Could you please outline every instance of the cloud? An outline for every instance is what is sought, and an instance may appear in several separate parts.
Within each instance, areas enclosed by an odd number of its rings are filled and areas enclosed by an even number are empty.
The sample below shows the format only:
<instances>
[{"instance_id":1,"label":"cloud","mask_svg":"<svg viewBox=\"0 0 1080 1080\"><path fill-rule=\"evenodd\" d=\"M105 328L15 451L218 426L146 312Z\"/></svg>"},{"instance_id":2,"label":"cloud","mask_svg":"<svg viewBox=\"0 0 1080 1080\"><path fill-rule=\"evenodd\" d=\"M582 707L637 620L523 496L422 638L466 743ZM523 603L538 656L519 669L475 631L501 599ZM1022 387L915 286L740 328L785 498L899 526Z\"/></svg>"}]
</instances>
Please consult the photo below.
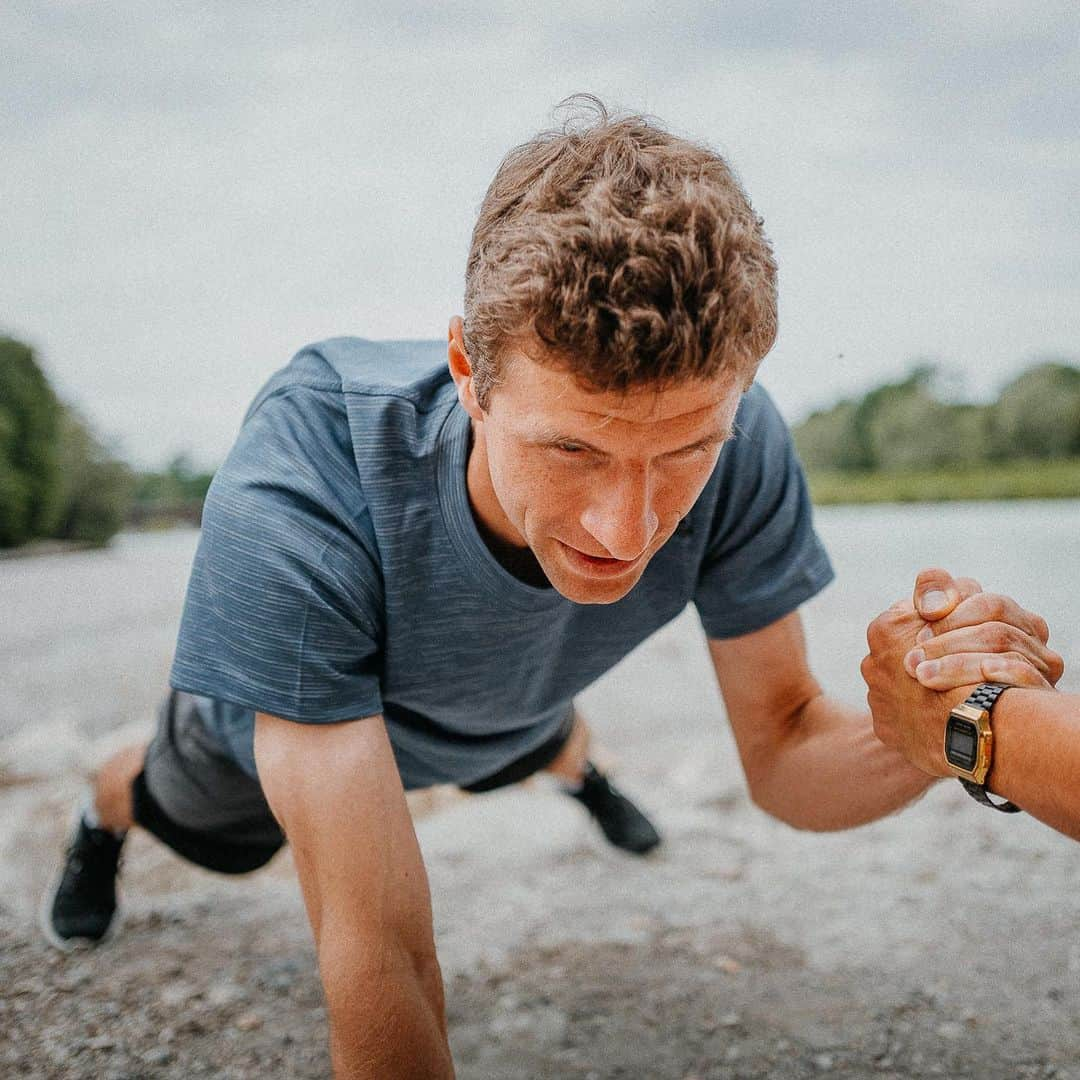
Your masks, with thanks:
<instances>
[{"instance_id":1,"label":"cloud","mask_svg":"<svg viewBox=\"0 0 1080 1080\"><path fill-rule=\"evenodd\" d=\"M608 4L564 0L513 9L467 0L451 7L422 4L35 4L0 8L0 37L12 44L0 80L5 161L0 219L0 321L40 343L58 383L139 458L157 460L187 446L211 460L224 454L250 394L303 341L340 333L382 337L438 337L460 304L464 259L475 211L502 153L550 122L552 105L575 90L594 90L614 105L657 113L671 128L729 153L776 240L782 271L782 337L765 370L791 414L900 368L910 353L938 352L984 379L1007 373L1028 350L1077 350L1075 192L1080 185L1077 14L1066 4L926 4L750 3L625 4L615 19Z\"/></svg>"}]
</instances>

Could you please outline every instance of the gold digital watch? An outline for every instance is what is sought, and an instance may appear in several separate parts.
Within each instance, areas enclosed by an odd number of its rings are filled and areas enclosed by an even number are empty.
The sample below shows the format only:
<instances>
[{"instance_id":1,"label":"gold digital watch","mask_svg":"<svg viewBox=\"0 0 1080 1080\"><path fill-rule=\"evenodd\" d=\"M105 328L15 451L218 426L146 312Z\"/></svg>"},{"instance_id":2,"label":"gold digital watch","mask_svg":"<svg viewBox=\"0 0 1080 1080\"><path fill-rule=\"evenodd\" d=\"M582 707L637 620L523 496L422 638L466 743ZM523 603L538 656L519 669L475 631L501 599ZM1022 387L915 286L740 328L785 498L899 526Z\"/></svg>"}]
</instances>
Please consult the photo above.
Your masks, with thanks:
<instances>
[{"instance_id":1,"label":"gold digital watch","mask_svg":"<svg viewBox=\"0 0 1080 1080\"><path fill-rule=\"evenodd\" d=\"M992 766L993 738L990 716L994 705L1007 686L999 683L981 683L965 701L951 710L945 729L944 744L945 761L970 795L981 803L1003 812L1012 813L1019 812L1020 808L1008 801L999 803L992 801L986 787L986 779Z\"/></svg>"}]
</instances>

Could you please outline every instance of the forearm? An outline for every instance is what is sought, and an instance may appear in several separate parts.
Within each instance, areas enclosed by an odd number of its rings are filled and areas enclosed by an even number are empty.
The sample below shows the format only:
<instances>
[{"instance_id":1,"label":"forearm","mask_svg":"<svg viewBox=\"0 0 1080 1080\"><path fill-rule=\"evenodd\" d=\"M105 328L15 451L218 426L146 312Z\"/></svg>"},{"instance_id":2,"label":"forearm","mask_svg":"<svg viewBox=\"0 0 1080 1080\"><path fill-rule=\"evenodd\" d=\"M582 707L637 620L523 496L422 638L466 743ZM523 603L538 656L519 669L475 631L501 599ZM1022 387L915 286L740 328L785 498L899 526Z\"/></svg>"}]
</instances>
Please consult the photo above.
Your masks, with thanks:
<instances>
[{"instance_id":1,"label":"forearm","mask_svg":"<svg viewBox=\"0 0 1080 1080\"><path fill-rule=\"evenodd\" d=\"M794 716L760 776L750 778L753 800L769 813L795 827L818 831L834 831L858 826L890 814L918 798L937 779L911 766L900 754L884 745L874 734L870 714L820 695L811 698Z\"/></svg>"},{"instance_id":2,"label":"forearm","mask_svg":"<svg viewBox=\"0 0 1080 1080\"><path fill-rule=\"evenodd\" d=\"M454 1074L447 1038L442 981L436 957L413 957L405 947L385 946L377 950L363 949L351 943L336 942L325 935L319 946L319 963L327 1004L330 1032L330 1046L334 1080L422 1080L452 1078Z\"/></svg>"},{"instance_id":3,"label":"forearm","mask_svg":"<svg viewBox=\"0 0 1080 1080\"><path fill-rule=\"evenodd\" d=\"M1068 836L1080 840L1080 695L1059 693L1055 691L1013 688L1000 697L992 712L993 744L993 762L987 785L992 792L1015 803L1028 813Z\"/></svg>"}]
</instances>

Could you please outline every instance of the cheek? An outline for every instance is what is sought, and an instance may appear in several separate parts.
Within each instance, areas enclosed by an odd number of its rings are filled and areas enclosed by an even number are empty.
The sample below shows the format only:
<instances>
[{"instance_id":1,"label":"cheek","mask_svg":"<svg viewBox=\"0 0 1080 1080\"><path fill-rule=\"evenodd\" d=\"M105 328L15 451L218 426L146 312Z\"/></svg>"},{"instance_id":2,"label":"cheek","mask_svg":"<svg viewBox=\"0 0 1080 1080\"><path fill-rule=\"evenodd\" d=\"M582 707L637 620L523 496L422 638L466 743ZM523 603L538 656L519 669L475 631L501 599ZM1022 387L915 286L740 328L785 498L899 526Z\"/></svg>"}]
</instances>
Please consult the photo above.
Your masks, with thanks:
<instances>
[{"instance_id":1,"label":"cheek","mask_svg":"<svg viewBox=\"0 0 1080 1080\"><path fill-rule=\"evenodd\" d=\"M530 521L555 518L566 514L574 504L574 485L561 469L552 467L530 455L510 450L489 456L489 468L493 487L505 512L520 525L526 517Z\"/></svg>"},{"instance_id":2,"label":"cheek","mask_svg":"<svg viewBox=\"0 0 1080 1080\"><path fill-rule=\"evenodd\" d=\"M680 518L686 515L696 502L707 483L715 467L715 459L701 464L682 468L675 471L665 479L657 501L657 513L662 518L667 514L676 515Z\"/></svg>"}]
</instances>

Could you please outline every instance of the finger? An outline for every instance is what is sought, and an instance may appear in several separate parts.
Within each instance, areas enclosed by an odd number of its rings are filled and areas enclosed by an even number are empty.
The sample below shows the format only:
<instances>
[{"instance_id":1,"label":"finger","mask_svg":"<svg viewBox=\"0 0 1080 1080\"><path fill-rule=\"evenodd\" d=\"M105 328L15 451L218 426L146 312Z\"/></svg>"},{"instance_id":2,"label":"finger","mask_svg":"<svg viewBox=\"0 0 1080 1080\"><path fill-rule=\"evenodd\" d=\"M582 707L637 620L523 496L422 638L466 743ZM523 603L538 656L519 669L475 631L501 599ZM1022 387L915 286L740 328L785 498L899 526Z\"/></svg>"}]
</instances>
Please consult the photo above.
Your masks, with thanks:
<instances>
[{"instance_id":1,"label":"finger","mask_svg":"<svg viewBox=\"0 0 1080 1080\"><path fill-rule=\"evenodd\" d=\"M913 603L917 611L928 621L936 621L951 613L958 604L969 597L982 591L980 583L975 579L968 577L954 579L946 570L939 568L930 568L922 570L917 577L913 595Z\"/></svg>"},{"instance_id":2,"label":"finger","mask_svg":"<svg viewBox=\"0 0 1080 1080\"><path fill-rule=\"evenodd\" d=\"M965 627L988 622L1006 623L1036 638L1044 644L1049 640L1049 631L1045 620L1023 608L1009 597L991 593L980 592L960 602L952 613L935 622L933 626L924 628L915 639L920 643L932 637Z\"/></svg>"},{"instance_id":3,"label":"finger","mask_svg":"<svg viewBox=\"0 0 1080 1080\"><path fill-rule=\"evenodd\" d=\"M1038 670L1018 654L985 654L964 653L950 655L937 660L925 660L915 668L915 677L924 686L931 690L945 691L986 681L1001 681L1011 685L1049 689L1050 685Z\"/></svg>"},{"instance_id":4,"label":"finger","mask_svg":"<svg viewBox=\"0 0 1080 1080\"><path fill-rule=\"evenodd\" d=\"M942 568L935 568L922 569L916 577L912 600L915 608L924 619L933 621L950 614L961 600L960 592L951 574Z\"/></svg>"},{"instance_id":5,"label":"finger","mask_svg":"<svg viewBox=\"0 0 1080 1080\"><path fill-rule=\"evenodd\" d=\"M965 600L971 596L984 591L980 582L973 578L966 577L956 579L956 586L960 594L961 600Z\"/></svg>"},{"instance_id":6,"label":"finger","mask_svg":"<svg viewBox=\"0 0 1080 1080\"><path fill-rule=\"evenodd\" d=\"M925 659L936 659L953 653L997 653L1014 652L1023 656L1036 666L1045 677L1049 678L1055 674L1059 678L1064 665L1062 658L1038 639L1006 623L988 622L931 636L919 643L905 658L905 668L913 667Z\"/></svg>"}]
</instances>

